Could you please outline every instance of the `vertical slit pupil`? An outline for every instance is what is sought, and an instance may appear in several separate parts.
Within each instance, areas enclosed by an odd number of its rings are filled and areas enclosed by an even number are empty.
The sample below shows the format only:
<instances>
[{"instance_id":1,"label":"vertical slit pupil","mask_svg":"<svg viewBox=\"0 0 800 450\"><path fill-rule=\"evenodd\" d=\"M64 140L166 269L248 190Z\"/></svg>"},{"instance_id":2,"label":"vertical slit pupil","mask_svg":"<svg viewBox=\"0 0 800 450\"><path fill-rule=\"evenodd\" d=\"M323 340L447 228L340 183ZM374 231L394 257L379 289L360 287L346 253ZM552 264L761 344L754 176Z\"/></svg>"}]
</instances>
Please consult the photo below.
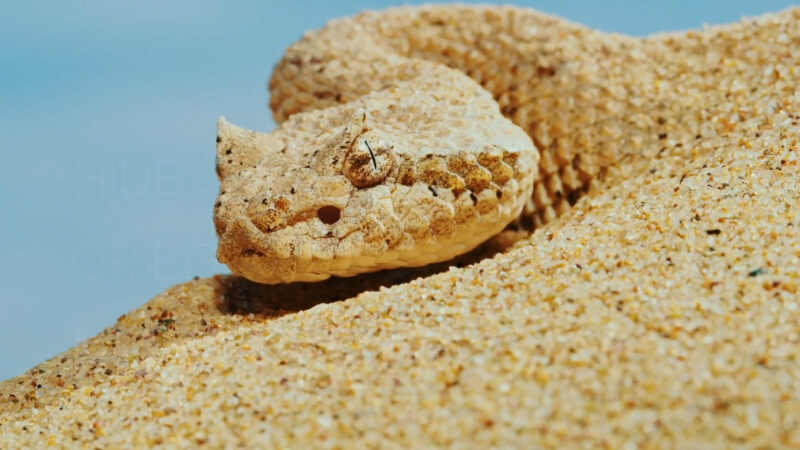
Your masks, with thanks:
<instances>
[{"instance_id":1,"label":"vertical slit pupil","mask_svg":"<svg viewBox=\"0 0 800 450\"><path fill-rule=\"evenodd\" d=\"M341 211L338 207L328 205L321 207L317 210L317 215L320 220L324 223L329 225L334 224L339 221L341 215Z\"/></svg>"}]
</instances>

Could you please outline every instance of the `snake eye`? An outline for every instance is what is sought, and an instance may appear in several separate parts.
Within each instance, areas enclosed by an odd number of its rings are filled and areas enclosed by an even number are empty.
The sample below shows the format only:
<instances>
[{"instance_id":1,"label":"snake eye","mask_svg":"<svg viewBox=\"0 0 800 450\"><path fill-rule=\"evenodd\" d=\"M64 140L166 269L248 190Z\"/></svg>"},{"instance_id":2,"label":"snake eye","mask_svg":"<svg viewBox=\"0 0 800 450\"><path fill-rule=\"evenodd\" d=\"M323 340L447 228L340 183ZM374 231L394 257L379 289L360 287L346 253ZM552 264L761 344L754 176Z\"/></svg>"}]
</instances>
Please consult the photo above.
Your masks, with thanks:
<instances>
[{"instance_id":1,"label":"snake eye","mask_svg":"<svg viewBox=\"0 0 800 450\"><path fill-rule=\"evenodd\" d=\"M370 133L366 133L354 141L350 149L345 156L343 166L343 172L354 186L361 188L372 187L382 182L387 176L392 167L394 160L391 147L381 140L374 137L370 138Z\"/></svg>"},{"instance_id":2,"label":"snake eye","mask_svg":"<svg viewBox=\"0 0 800 450\"><path fill-rule=\"evenodd\" d=\"M341 211L338 207L328 205L320 207L317 211L317 217L325 224L330 225L334 224L339 221L341 215Z\"/></svg>"}]
</instances>

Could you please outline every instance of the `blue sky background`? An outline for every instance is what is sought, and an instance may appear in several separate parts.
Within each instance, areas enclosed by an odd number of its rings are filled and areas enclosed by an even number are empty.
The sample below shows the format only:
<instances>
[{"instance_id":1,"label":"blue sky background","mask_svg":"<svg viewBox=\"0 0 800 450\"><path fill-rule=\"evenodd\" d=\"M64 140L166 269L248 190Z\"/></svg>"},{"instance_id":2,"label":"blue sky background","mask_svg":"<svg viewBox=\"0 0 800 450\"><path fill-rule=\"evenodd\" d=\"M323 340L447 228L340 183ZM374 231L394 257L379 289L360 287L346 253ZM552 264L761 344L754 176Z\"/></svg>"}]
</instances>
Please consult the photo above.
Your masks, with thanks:
<instances>
[{"instance_id":1,"label":"blue sky background","mask_svg":"<svg viewBox=\"0 0 800 450\"><path fill-rule=\"evenodd\" d=\"M214 2L200 1L31 1L3 0L0 4L0 297L0 380L11 377L97 333L124 314L172 285L197 277L228 271L215 260L216 238L210 214L219 185L214 171L215 123L219 115L248 128L269 130L275 127L267 108L266 81L284 48L310 29L319 27L332 18L398 3L372 1L308 2L270 1ZM688 1L652 2L627 0L603 3L587 1L533 1L520 3L604 30L639 35L738 21L741 17L786 8L790 1Z\"/></svg>"}]
</instances>

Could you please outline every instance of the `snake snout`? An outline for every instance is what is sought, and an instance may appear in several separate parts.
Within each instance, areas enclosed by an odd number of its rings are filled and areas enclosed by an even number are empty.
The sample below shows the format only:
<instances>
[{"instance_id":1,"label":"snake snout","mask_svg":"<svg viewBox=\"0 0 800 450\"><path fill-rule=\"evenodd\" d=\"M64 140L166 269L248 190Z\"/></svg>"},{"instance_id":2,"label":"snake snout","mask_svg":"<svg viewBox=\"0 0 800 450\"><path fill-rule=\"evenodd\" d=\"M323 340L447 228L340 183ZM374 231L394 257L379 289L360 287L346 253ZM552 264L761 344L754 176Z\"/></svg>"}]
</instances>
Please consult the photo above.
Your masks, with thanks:
<instances>
[{"instance_id":1,"label":"snake snout","mask_svg":"<svg viewBox=\"0 0 800 450\"><path fill-rule=\"evenodd\" d=\"M301 222L305 222L315 217L325 225L333 225L340 221L343 213L342 205L338 205L333 202L322 202L317 205L293 202L286 195L279 195L272 198L265 198L258 202L253 202L247 210L247 214L251 222L261 231L265 233L277 231Z\"/></svg>"},{"instance_id":2,"label":"snake snout","mask_svg":"<svg viewBox=\"0 0 800 450\"><path fill-rule=\"evenodd\" d=\"M282 195L269 199L265 198L258 202L251 203L247 210L247 214L255 226L263 232L272 232L284 227L288 224L288 216L287 211L289 210L291 203L287 197Z\"/></svg>"}]
</instances>

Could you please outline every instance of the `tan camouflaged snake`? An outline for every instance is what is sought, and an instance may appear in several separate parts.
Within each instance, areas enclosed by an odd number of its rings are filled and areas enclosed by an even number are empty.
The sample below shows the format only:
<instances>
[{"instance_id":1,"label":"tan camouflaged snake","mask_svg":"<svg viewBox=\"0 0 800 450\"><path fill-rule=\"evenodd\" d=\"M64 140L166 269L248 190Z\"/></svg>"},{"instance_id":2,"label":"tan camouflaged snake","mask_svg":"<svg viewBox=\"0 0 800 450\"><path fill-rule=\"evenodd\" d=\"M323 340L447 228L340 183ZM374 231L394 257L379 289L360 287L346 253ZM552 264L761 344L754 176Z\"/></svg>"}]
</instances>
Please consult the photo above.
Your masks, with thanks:
<instances>
[{"instance_id":1,"label":"tan camouflaged snake","mask_svg":"<svg viewBox=\"0 0 800 450\"><path fill-rule=\"evenodd\" d=\"M677 41L668 36L638 38L601 33L535 11L511 7L458 5L398 8L336 20L292 45L275 69L270 85L272 110L281 127L269 134L244 130L220 119L217 142L217 168L222 186L213 214L220 241L217 257L236 273L262 283L320 280L401 266L415 266L446 260L477 246L515 220L529 230L563 213L607 171L638 173L667 148L675 155L687 152L695 135L713 139L721 125L702 123L704 111L692 109L694 95L725 95L725 85L716 93L696 89L690 80L703 80L702 73L720 67L720 58L713 56L714 36L711 32Z\"/></svg>"}]
</instances>

